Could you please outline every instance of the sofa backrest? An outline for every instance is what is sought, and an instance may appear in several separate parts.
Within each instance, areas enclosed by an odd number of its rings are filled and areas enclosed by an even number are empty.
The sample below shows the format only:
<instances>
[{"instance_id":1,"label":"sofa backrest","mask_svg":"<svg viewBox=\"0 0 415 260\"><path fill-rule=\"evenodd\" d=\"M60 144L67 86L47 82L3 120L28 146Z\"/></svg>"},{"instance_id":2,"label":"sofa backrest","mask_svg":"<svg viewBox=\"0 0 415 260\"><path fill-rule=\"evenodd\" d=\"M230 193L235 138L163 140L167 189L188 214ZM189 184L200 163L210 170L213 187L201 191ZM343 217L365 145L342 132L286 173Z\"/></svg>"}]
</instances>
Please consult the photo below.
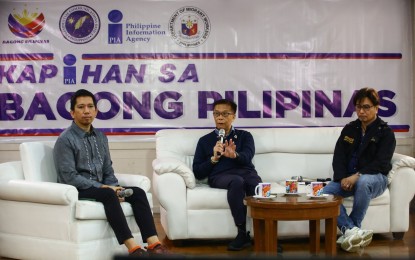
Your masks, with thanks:
<instances>
[{"instance_id":1,"label":"sofa backrest","mask_svg":"<svg viewBox=\"0 0 415 260\"><path fill-rule=\"evenodd\" d=\"M57 182L57 174L54 163L53 154L53 149L55 142L51 141L49 142L25 142L21 143L19 147L24 176L26 180L34 181Z\"/></svg>"},{"instance_id":2,"label":"sofa backrest","mask_svg":"<svg viewBox=\"0 0 415 260\"><path fill-rule=\"evenodd\" d=\"M335 144L341 132L342 127L317 127L313 128L256 128L244 129L251 133L254 139L256 152L253 161L257 171L264 181L279 181L299 175L309 178L327 178L332 177L332 160ZM200 137L212 131L212 129L166 129L156 132L156 158L175 158L185 163L192 169L193 158L196 146Z\"/></svg>"},{"instance_id":3,"label":"sofa backrest","mask_svg":"<svg viewBox=\"0 0 415 260\"><path fill-rule=\"evenodd\" d=\"M156 134L156 158L175 158L185 163L192 169L192 165L195 151L197 143L200 137L212 131L211 129L165 129L163 130L159 130Z\"/></svg>"},{"instance_id":4,"label":"sofa backrest","mask_svg":"<svg viewBox=\"0 0 415 260\"><path fill-rule=\"evenodd\" d=\"M315 128L285 128L263 129L248 129L252 134L255 142L256 152L253 161L257 171L264 181L277 182L282 180L289 179L293 176L301 176L312 179L321 178L332 178L333 173L332 166L332 162L333 154L336 142L340 135L342 127L317 127Z\"/></svg>"}]
</instances>

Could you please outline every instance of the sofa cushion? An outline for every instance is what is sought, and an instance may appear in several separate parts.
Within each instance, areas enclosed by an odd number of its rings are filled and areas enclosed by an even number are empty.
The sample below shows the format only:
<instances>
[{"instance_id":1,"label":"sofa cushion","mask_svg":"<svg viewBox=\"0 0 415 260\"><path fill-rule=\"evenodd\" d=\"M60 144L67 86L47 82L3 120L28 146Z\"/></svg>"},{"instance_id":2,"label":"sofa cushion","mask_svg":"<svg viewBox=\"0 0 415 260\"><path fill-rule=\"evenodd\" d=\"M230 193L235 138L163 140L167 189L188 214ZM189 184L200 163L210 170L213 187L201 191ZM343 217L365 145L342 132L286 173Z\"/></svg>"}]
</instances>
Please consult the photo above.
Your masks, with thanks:
<instances>
[{"instance_id":1,"label":"sofa cushion","mask_svg":"<svg viewBox=\"0 0 415 260\"><path fill-rule=\"evenodd\" d=\"M388 187L383 194L378 197L371 200L369 205L372 206L386 205L390 205L390 193ZM345 207L352 207L353 203L353 198L354 198L353 196L344 199L344 203Z\"/></svg>"},{"instance_id":2,"label":"sofa cushion","mask_svg":"<svg viewBox=\"0 0 415 260\"><path fill-rule=\"evenodd\" d=\"M101 220L105 220L107 219L105 213L104 207L102 203L88 200L80 200L76 202L76 211L75 216L77 219L88 220L95 220L99 219ZM123 211L125 216L127 217L129 216L133 216L133 212L130 204L126 202L122 202L121 205Z\"/></svg>"},{"instance_id":3,"label":"sofa cushion","mask_svg":"<svg viewBox=\"0 0 415 260\"><path fill-rule=\"evenodd\" d=\"M211 188L207 185L203 184L197 184L194 189L187 189L187 202L188 210L220 209L228 209L229 207L227 200L227 191L223 189L219 189ZM386 189L384 193L380 196L370 201L370 206L390 205L390 196L389 189ZM277 196L282 196L285 192L285 186L282 181L278 182L271 182L271 194L277 194ZM348 208L352 207L353 201L353 196L344 199L344 205ZM298 187L299 193L307 193L307 185L299 185Z\"/></svg>"},{"instance_id":4,"label":"sofa cushion","mask_svg":"<svg viewBox=\"0 0 415 260\"><path fill-rule=\"evenodd\" d=\"M229 207L227 200L227 190L223 189L211 188L205 184L199 184L193 189L187 189L187 204L188 210L214 209L228 209Z\"/></svg>"},{"instance_id":5,"label":"sofa cushion","mask_svg":"<svg viewBox=\"0 0 415 260\"><path fill-rule=\"evenodd\" d=\"M380 196L370 201L370 206L385 205L389 205L390 203L390 193L388 188L387 188L384 193ZM272 188L271 189L271 193L284 193L285 191L285 181L280 181L276 183L271 183ZM344 199L344 203L345 207L352 207L353 201L353 196L345 198ZM307 193L308 189L306 185L298 185L298 189L299 193Z\"/></svg>"}]
</instances>

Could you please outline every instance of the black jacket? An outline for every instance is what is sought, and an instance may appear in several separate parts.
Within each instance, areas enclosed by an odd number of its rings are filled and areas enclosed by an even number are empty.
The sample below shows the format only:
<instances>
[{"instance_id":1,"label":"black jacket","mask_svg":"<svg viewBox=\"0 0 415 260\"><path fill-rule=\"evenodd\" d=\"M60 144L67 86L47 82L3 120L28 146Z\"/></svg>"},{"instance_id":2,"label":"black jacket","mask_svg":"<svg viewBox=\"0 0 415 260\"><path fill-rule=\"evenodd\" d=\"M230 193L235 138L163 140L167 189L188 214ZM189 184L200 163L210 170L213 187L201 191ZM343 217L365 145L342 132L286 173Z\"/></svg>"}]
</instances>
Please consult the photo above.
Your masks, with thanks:
<instances>
[{"instance_id":1,"label":"black jacket","mask_svg":"<svg viewBox=\"0 0 415 260\"><path fill-rule=\"evenodd\" d=\"M391 160L395 150L396 142L395 136L393 131L384 121L377 117L377 119L367 127L362 146L357 155L357 172L364 174L375 174L380 173L387 175L391 168ZM358 119L351 122L344 127L336 144L332 163L334 172L333 180L338 181L355 173L356 172L349 172L348 166L354 151L358 148L361 141L362 135L361 121Z\"/></svg>"}]
</instances>

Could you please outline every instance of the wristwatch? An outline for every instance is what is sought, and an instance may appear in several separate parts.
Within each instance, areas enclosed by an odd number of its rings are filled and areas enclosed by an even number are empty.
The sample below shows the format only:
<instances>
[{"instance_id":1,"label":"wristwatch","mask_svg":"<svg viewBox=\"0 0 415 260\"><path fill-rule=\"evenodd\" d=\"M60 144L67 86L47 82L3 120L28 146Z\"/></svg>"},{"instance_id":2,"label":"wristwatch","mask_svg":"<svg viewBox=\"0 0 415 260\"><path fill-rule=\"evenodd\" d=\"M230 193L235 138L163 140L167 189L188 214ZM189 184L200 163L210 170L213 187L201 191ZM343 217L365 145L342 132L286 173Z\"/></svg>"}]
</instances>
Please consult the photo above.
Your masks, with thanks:
<instances>
[{"instance_id":1,"label":"wristwatch","mask_svg":"<svg viewBox=\"0 0 415 260\"><path fill-rule=\"evenodd\" d=\"M236 160L239 156L239 155L235 150L235 158Z\"/></svg>"},{"instance_id":2,"label":"wristwatch","mask_svg":"<svg viewBox=\"0 0 415 260\"><path fill-rule=\"evenodd\" d=\"M216 161L215 162L214 157L213 155L210 160L212 164L215 164L219 162L220 161Z\"/></svg>"}]
</instances>

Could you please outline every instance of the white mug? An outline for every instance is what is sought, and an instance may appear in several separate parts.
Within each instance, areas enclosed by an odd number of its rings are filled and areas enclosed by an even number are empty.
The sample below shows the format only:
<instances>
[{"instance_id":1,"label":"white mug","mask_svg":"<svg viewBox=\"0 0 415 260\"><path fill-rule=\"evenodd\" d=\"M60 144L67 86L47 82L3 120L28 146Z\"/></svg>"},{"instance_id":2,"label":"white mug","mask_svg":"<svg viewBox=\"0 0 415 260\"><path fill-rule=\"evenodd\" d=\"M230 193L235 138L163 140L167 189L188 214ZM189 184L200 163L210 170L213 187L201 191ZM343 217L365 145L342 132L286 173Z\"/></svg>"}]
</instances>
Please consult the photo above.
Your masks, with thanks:
<instances>
[{"instance_id":1,"label":"white mug","mask_svg":"<svg viewBox=\"0 0 415 260\"><path fill-rule=\"evenodd\" d=\"M261 197L270 197L271 195L271 183L259 183L255 188L255 195Z\"/></svg>"},{"instance_id":2,"label":"white mug","mask_svg":"<svg viewBox=\"0 0 415 260\"><path fill-rule=\"evenodd\" d=\"M294 194L298 193L298 181L296 180L288 179L290 180L286 180L286 193L289 194Z\"/></svg>"},{"instance_id":3,"label":"white mug","mask_svg":"<svg viewBox=\"0 0 415 260\"><path fill-rule=\"evenodd\" d=\"M323 182L312 182L308 185L307 185L309 188L309 194L316 197L318 196L322 196L323 194Z\"/></svg>"}]
</instances>

